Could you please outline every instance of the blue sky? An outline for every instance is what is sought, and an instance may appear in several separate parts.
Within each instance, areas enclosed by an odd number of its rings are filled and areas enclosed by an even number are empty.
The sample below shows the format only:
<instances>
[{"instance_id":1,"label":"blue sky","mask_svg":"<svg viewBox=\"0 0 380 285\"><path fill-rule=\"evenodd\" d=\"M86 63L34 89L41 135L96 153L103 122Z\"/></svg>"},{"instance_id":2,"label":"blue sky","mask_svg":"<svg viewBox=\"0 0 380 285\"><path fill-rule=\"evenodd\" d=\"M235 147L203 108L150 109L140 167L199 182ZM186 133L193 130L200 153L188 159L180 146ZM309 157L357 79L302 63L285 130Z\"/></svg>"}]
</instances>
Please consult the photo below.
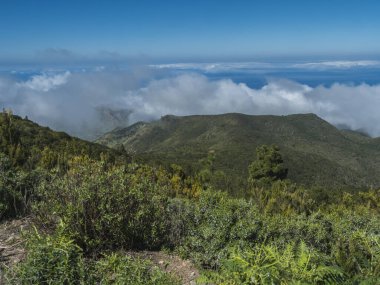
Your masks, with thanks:
<instances>
[{"instance_id":1,"label":"blue sky","mask_svg":"<svg viewBox=\"0 0 380 285\"><path fill-rule=\"evenodd\" d=\"M162 0L158 1L136 0L0 0L0 107L11 108L15 113L57 130L61 130L86 138L93 138L111 129L141 120L157 119L164 115L218 114L229 112L282 115L297 113L314 113L333 124L363 130L374 136L380 136L380 31L380 0L231 0ZM120 121L106 115L114 111L123 115Z\"/></svg>"},{"instance_id":2,"label":"blue sky","mask_svg":"<svg viewBox=\"0 0 380 285\"><path fill-rule=\"evenodd\" d=\"M353 56L364 58L376 57L380 52L380 1L370 0L334 0L304 1L294 0L231 1L197 0L157 1L135 0L137 1L75 0L56 1L48 0L2 0L0 4L0 58L14 60L31 57L64 57L89 55L94 57L147 56L154 58L249 58L270 56L326 56L338 57Z\"/></svg>"}]
</instances>

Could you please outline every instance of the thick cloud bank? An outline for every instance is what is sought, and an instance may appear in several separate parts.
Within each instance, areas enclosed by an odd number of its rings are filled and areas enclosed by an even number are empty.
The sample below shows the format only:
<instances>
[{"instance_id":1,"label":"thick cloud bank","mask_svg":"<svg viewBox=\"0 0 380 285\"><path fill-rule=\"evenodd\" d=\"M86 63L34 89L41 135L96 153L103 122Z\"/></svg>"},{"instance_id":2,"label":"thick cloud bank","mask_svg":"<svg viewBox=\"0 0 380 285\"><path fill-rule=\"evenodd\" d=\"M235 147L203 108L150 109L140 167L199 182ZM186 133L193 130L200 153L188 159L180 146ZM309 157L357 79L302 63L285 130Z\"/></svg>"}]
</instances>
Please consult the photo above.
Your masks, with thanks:
<instances>
[{"instance_id":1,"label":"thick cloud bank","mask_svg":"<svg viewBox=\"0 0 380 285\"><path fill-rule=\"evenodd\" d=\"M150 79L145 73L115 72L103 72L96 72L47 74L37 75L23 81L8 77L0 77L0 107L11 108L16 113L58 130L63 130L78 136L91 139L117 126L124 126L140 120L151 120L167 114L181 115L204 114L217 114L231 112L239 112L249 114L266 114L283 115L297 113L315 113L333 124L346 126L353 129L362 129L374 136L380 136L380 85L371 85L363 84L354 86L335 83L329 87L320 86L313 88L296 82L285 80L272 80L260 89L253 89L242 83L236 83L229 79L213 81L202 75L191 73L160 79Z\"/></svg>"}]
</instances>

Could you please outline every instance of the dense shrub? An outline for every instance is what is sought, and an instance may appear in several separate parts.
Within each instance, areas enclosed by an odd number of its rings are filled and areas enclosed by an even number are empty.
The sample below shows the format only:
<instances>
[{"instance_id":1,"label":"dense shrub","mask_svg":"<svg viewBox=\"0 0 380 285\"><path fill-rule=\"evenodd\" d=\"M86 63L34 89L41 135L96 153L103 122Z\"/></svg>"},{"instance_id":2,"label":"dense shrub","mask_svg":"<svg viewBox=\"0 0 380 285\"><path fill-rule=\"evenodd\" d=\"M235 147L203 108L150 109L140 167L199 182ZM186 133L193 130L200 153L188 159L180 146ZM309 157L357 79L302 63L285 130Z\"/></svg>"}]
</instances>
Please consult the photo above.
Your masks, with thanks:
<instances>
[{"instance_id":1,"label":"dense shrub","mask_svg":"<svg viewBox=\"0 0 380 285\"><path fill-rule=\"evenodd\" d=\"M29 236L26 248L28 253L25 260L10 272L8 272L6 277L10 284L49 284L53 285L64 284L82 284L85 279L85 269L82 251L78 246L74 244L73 240L63 234L63 226L62 224L54 235L46 235L40 234L36 231Z\"/></svg>"},{"instance_id":2,"label":"dense shrub","mask_svg":"<svg viewBox=\"0 0 380 285\"><path fill-rule=\"evenodd\" d=\"M333 266L326 265L320 258L317 252L310 250L302 241L299 245L289 244L284 250L272 245L260 245L255 247L251 250L233 252L227 259L222 262L222 265L218 273L212 272L206 273L204 280L216 284L243 284L247 285L260 284L336 284L344 281L344 274L340 268Z\"/></svg>"},{"instance_id":3,"label":"dense shrub","mask_svg":"<svg viewBox=\"0 0 380 285\"><path fill-rule=\"evenodd\" d=\"M188 225L189 229L180 248L180 252L185 256L191 258L198 264L208 268L217 268L220 264L220 260L226 256L229 248L236 245L244 247L247 242L253 242L256 240L261 224L257 218L258 216L252 204L242 199L231 199L225 193L217 192L205 191L201 196L194 208L192 219L188 221Z\"/></svg>"},{"instance_id":4,"label":"dense shrub","mask_svg":"<svg viewBox=\"0 0 380 285\"><path fill-rule=\"evenodd\" d=\"M308 214L317 209L318 204L310 196L309 192L305 189L286 180L284 181L280 181L272 182L272 184L266 188L260 187L251 187L247 192L247 197L252 198L255 204L261 212L269 214L280 214L284 215L301 214Z\"/></svg>"},{"instance_id":5,"label":"dense shrub","mask_svg":"<svg viewBox=\"0 0 380 285\"><path fill-rule=\"evenodd\" d=\"M324 254L330 254L332 245L334 244L334 238L335 238L333 229L334 227L331 220L323 214L316 212L308 216L304 214L298 215L285 216L280 214L270 215L265 215L261 216L263 226L259 234L258 242L269 242L277 245L283 247L291 241L296 242L304 241L309 246L319 251Z\"/></svg>"},{"instance_id":6,"label":"dense shrub","mask_svg":"<svg viewBox=\"0 0 380 285\"><path fill-rule=\"evenodd\" d=\"M363 230L358 230L347 234L349 235L338 237L332 254L333 254L334 259L339 266L352 277L360 279L365 278L371 279L376 278L380 281L380 237L369 233Z\"/></svg>"},{"instance_id":7,"label":"dense shrub","mask_svg":"<svg viewBox=\"0 0 380 285\"><path fill-rule=\"evenodd\" d=\"M27 171L13 167L11 161L8 156L0 153L0 221L4 219L18 217L27 214L30 209L30 199L34 193L36 186L39 182L41 172L36 170L27 172Z\"/></svg>"},{"instance_id":8,"label":"dense shrub","mask_svg":"<svg viewBox=\"0 0 380 285\"><path fill-rule=\"evenodd\" d=\"M115 163L106 157L95 161L84 155L67 160L46 148L41 155L40 167L53 170L29 170L13 165L9 156L0 154L0 213L2 219L24 215L30 212L29 201L33 201L32 216L38 227L51 235L34 233L27 244L28 254L26 260L7 275L9 281L18 284L176 284L174 279L153 268L151 264L118 254L111 254L124 249L139 249L155 250L163 248L174 250L193 261L203 269L214 269L205 273L207 282L219 284L324 284L328 283L365 284L378 284L380 279L380 221L379 217L380 191L355 192L345 193L337 191L318 200L312 191L283 180L276 179L262 187L251 185L246 198L237 199L199 183L208 179L207 175L196 178L187 177L179 166L173 165L168 171L144 165ZM206 172L215 176L216 172Z\"/></svg>"},{"instance_id":9,"label":"dense shrub","mask_svg":"<svg viewBox=\"0 0 380 285\"><path fill-rule=\"evenodd\" d=\"M143 285L173 285L180 284L176 279L162 271L149 262L138 260L121 253L106 254L101 258L97 260L93 260L85 259L81 248L75 244L73 240L64 233L65 226L61 223L56 232L52 235L48 235L40 234L36 231L28 237L27 248L28 253L26 259L6 273L5 278L6 284L23 285L35 284L64 285L73 285L77 284L85 285L100 284L105 285L118 284L122 285L126 284Z\"/></svg>"},{"instance_id":10,"label":"dense shrub","mask_svg":"<svg viewBox=\"0 0 380 285\"><path fill-rule=\"evenodd\" d=\"M136 259L121 254L113 253L112 254L106 255L95 264L92 276L93 280L97 284L112 285L110 284L119 285L129 284L138 285L177 285L181 284L178 280L155 267L149 262Z\"/></svg>"},{"instance_id":11,"label":"dense shrub","mask_svg":"<svg viewBox=\"0 0 380 285\"><path fill-rule=\"evenodd\" d=\"M368 284L378 284L372 280L380 280L379 263L379 244L380 222L378 218L377 209L370 205L352 204L348 209L341 205L325 207L321 205L318 210L310 210L309 206L302 211L298 190L302 197L307 197L305 193L292 185L289 192L270 196L275 206L272 211L266 211L261 206L262 202L255 200L233 199L222 193L213 191L204 191L198 201L191 206L187 211L192 222L187 223L184 237L178 249L182 255L193 260L197 264L205 268L217 270L211 280L218 280L224 284L267 284L263 281L258 281L245 283L241 276L230 280L231 276L239 275L240 269L236 272L230 270L231 254L231 249L238 253L240 257L249 255L253 258L260 258L265 252L270 262L272 249L276 254L279 263L288 264L289 269L284 265L277 265L271 269L275 270L273 277L278 276L278 280L268 279L269 284L276 284L282 280L297 280L302 284L324 284L329 282L334 285L339 278L348 284L354 280ZM298 261L300 249L310 253L310 270L305 277L299 276L295 272ZM275 193L282 191L287 192L290 185L280 183L273 188ZM268 274L269 270L258 274L255 266L247 267L245 275ZM360 209L360 215L356 213L354 209ZM281 207L287 203L292 204L288 207ZM319 278L324 281L314 281ZM311 202L312 207L316 206Z\"/></svg>"},{"instance_id":12,"label":"dense shrub","mask_svg":"<svg viewBox=\"0 0 380 285\"><path fill-rule=\"evenodd\" d=\"M169 180L162 172L148 167L131 164L127 166L109 166L103 161L96 162L84 157L78 157L71 161L69 170L65 176L54 175L42 182L39 188L39 198L35 205L35 212L40 222L54 225L55 220L61 219L68 225L68 229L78 243L86 252L123 247L128 248L146 248L153 249L158 248L166 242L168 225L167 220L167 209L171 187Z\"/></svg>"}]
</instances>

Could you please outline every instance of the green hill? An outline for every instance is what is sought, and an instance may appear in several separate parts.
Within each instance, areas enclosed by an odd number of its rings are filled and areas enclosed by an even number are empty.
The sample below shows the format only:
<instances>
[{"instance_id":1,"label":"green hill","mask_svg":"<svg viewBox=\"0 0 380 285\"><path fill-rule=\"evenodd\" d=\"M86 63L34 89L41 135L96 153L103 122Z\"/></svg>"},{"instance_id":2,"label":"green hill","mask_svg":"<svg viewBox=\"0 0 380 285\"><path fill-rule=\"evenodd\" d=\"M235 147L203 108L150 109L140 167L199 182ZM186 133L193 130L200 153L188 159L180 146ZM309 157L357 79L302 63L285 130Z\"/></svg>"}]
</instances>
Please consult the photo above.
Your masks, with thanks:
<instances>
[{"instance_id":1,"label":"green hill","mask_svg":"<svg viewBox=\"0 0 380 285\"><path fill-rule=\"evenodd\" d=\"M285 116L255 116L231 113L231 114L181 117L169 115L163 117L159 120L150 123L140 122L123 129L117 129L102 136L96 142L112 147L123 145L127 152L146 162L167 164L174 163L182 165L187 172L197 172L201 167L201 160L205 158L210 150L215 152L215 168L224 172L230 182L230 187L237 187L245 183L247 175L247 167L255 158L255 148L263 144L275 144L279 146L285 162L289 170L289 178L297 183L309 186L321 186L329 188L359 188L380 186L380 139L373 139L359 132L340 130L313 114L301 114Z\"/></svg>"},{"instance_id":2,"label":"green hill","mask_svg":"<svg viewBox=\"0 0 380 285\"><path fill-rule=\"evenodd\" d=\"M41 162L42 158L47 164L47 158L53 164L76 155L87 155L93 158L99 158L102 153L113 159L121 154L120 153L105 146L72 137L63 132L57 132L52 130L47 127L43 127L27 119L5 112L0 112L0 152L9 156L12 160L14 165L30 168L34 167Z\"/></svg>"}]
</instances>

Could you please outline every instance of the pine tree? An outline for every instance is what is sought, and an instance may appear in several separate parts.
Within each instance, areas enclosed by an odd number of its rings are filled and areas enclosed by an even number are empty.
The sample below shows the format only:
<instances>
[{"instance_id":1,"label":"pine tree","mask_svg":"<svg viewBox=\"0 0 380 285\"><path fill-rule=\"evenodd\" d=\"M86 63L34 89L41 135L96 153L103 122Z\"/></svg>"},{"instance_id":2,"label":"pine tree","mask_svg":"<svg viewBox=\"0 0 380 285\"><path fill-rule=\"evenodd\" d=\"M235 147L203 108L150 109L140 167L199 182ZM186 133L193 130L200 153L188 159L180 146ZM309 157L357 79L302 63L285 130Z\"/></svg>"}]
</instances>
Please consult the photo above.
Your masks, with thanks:
<instances>
[{"instance_id":1,"label":"pine tree","mask_svg":"<svg viewBox=\"0 0 380 285\"><path fill-rule=\"evenodd\" d=\"M256 160L250 164L249 169L249 175L248 182L250 186L257 187L269 187L274 181L286 179L288 171L289 169L285 168L283 159L278 147L273 145L272 146L262 145L256 149Z\"/></svg>"}]
</instances>

